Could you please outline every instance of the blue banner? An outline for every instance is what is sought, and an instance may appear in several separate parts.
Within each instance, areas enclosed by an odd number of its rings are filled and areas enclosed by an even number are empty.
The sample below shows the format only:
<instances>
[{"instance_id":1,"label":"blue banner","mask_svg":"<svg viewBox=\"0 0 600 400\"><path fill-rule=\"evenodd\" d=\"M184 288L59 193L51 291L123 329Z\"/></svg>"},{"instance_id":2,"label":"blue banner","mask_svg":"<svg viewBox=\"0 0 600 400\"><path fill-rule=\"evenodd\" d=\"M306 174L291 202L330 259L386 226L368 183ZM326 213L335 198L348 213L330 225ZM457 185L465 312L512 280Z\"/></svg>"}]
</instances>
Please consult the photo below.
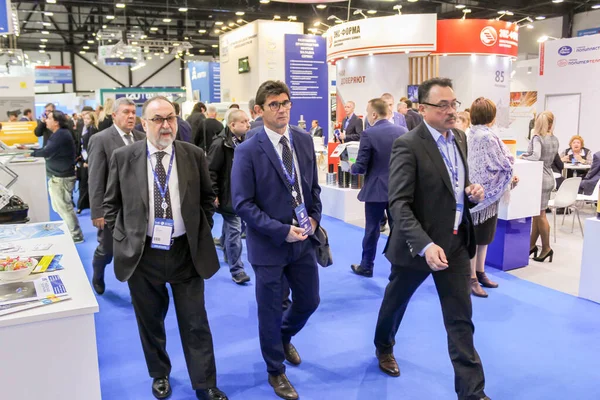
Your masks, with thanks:
<instances>
[{"instance_id":1,"label":"blue banner","mask_svg":"<svg viewBox=\"0 0 600 400\"><path fill-rule=\"evenodd\" d=\"M220 70L220 64L215 62L209 62L199 61L197 62L189 62L188 67L193 95L193 100L212 103L221 101Z\"/></svg>"},{"instance_id":2,"label":"blue banner","mask_svg":"<svg viewBox=\"0 0 600 400\"><path fill-rule=\"evenodd\" d=\"M0 0L0 33L3 34L11 33L11 9L10 0Z\"/></svg>"},{"instance_id":3,"label":"blue banner","mask_svg":"<svg viewBox=\"0 0 600 400\"><path fill-rule=\"evenodd\" d=\"M328 92L329 87L328 76L328 68L326 60L326 39L320 36L316 36L292 34L285 34L285 81L290 89L292 105L290 123L297 126L300 120L305 121L306 130L310 132L312 120L316 120L323 129L325 140L328 134L329 125L328 104L329 99Z\"/></svg>"},{"instance_id":4,"label":"blue banner","mask_svg":"<svg viewBox=\"0 0 600 400\"><path fill-rule=\"evenodd\" d=\"M592 28L590 29L580 30L576 33L578 37L591 35L598 34L600 33L600 28Z\"/></svg>"},{"instance_id":5,"label":"blue banner","mask_svg":"<svg viewBox=\"0 0 600 400\"><path fill-rule=\"evenodd\" d=\"M72 74L72 70L71 66L35 66L35 84L73 84Z\"/></svg>"}]
</instances>

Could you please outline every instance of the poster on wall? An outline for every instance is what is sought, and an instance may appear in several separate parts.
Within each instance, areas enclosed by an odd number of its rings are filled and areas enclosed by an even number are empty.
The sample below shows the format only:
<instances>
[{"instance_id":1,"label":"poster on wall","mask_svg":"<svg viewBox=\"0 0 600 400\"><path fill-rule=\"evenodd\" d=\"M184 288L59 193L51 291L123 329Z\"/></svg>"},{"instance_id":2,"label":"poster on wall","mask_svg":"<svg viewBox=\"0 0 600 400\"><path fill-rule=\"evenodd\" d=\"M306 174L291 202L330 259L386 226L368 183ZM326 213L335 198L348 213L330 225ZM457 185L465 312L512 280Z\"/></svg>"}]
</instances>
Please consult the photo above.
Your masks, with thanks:
<instances>
[{"instance_id":1,"label":"poster on wall","mask_svg":"<svg viewBox=\"0 0 600 400\"><path fill-rule=\"evenodd\" d=\"M294 34L285 34L285 80L291 92L291 100L293 104L290 117L292 125L302 125L303 120L307 130L310 130L312 120L317 120L326 133L329 127L328 120L328 103L329 99L328 86L328 66L326 62L326 42L324 37Z\"/></svg>"},{"instance_id":2,"label":"poster on wall","mask_svg":"<svg viewBox=\"0 0 600 400\"><path fill-rule=\"evenodd\" d=\"M537 100L537 91L526 91L522 92L510 92L510 129L515 134L518 144L518 148L524 148L523 144L529 138L530 126L530 121L534 118L535 112L535 107Z\"/></svg>"},{"instance_id":3,"label":"poster on wall","mask_svg":"<svg viewBox=\"0 0 600 400\"><path fill-rule=\"evenodd\" d=\"M10 0L0 0L0 33L5 34L12 33L11 14L11 4Z\"/></svg>"},{"instance_id":4,"label":"poster on wall","mask_svg":"<svg viewBox=\"0 0 600 400\"><path fill-rule=\"evenodd\" d=\"M501 130L505 130L509 128L510 100L510 82L512 66L512 62L510 58L506 57L483 56L477 56L473 62L472 75L472 87L473 93L472 98L484 97L493 101L497 107L496 124ZM471 106L463 104L464 108Z\"/></svg>"},{"instance_id":5,"label":"poster on wall","mask_svg":"<svg viewBox=\"0 0 600 400\"><path fill-rule=\"evenodd\" d=\"M190 80L192 88L193 100L196 102L200 101L208 103L221 102L220 71L220 63L199 61L200 62L188 62L188 71L190 75Z\"/></svg>"}]
</instances>

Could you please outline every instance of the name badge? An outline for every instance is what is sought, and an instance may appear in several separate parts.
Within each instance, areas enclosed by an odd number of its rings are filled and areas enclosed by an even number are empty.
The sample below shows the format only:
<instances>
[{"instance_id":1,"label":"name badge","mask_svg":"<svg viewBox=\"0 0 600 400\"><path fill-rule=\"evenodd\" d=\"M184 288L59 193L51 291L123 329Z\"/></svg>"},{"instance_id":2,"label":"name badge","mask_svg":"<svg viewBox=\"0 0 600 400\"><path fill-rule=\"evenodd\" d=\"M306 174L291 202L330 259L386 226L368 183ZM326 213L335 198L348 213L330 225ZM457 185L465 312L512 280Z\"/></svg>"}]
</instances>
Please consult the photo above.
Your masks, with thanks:
<instances>
[{"instance_id":1,"label":"name badge","mask_svg":"<svg viewBox=\"0 0 600 400\"><path fill-rule=\"evenodd\" d=\"M171 246L172 235L174 230L174 220L170 219L159 218L155 218L154 222L152 240L151 244L151 248L156 249L165 250L169 250Z\"/></svg>"},{"instance_id":2,"label":"name badge","mask_svg":"<svg viewBox=\"0 0 600 400\"><path fill-rule=\"evenodd\" d=\"M460 204L457 204L456 207L455 221L454 222L453 234L456 235L458 234L458 229L461 222L461 216L463 211L464 205Z\"/></svg>"},{"instance_id":3,"label":"name badge","mask_svg":"<svg viewBox=\"0 0 600 400\"><path fill-rule=\"evenodd\" d=\"M313 233L312 229L312 225L305 207L304 202L294 209L297 221L300 227L304 229L303 235L310 235Z\"/></svg>"}]
</instances>

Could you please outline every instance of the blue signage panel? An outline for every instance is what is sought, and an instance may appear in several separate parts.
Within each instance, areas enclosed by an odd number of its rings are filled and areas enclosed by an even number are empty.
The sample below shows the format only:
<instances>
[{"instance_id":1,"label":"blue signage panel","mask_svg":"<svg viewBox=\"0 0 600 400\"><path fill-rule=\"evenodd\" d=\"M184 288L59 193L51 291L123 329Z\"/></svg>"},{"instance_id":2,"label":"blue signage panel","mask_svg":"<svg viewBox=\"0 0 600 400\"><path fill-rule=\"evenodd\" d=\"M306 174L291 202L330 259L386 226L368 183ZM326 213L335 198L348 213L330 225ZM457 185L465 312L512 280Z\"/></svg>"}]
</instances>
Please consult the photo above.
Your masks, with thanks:
<instances>
[{"instance_id":1,"label":"blue signage panel","mask_svg":"<svg viewBox=\"0 0 600 400\"><path fill-rule=\"evenodd\" d=\"M0 0L0 33L3 34L11 33L11 5L10 0Z\"/></svg>"},{"instance_id":2,"label":"blue signage panel","mask_svg":"<svg viewBox=\"0 0 600 400\"><path fill-rule=\"evenodd\" d=\"M35 66L35 84L71 84L73 83L71 66Z\"/></svg>"},{"instance_id":3,"label":"blue signage panel","mask_svg":"<svg viewBox=\"0 0 600 400\"><path fill-rule=\"evenodd\" d=\"M328 93L328 68L326 60L326 39L320 36L316 36L292 34L285 34L285 79L291 93L291 99L293 103L291 111L291 125L297 125L301 119L306 122L306 130L310 130L312 120L317 120L324 131L324 136L328 135L329 122L328 109L329 98Z\"/></svg>"},{"instance_id":4,"label":"blue signage panel","mask_svg":"<svg viewBox=\"0 0 600 400\"><path fill-rule=\"evenodd\" d=\"M221 101L220 72L220 64L215 62L209 62L199 61L197 62L188 62L188 66L194 101L200 101L213 103Z\"/></svg>"},{"instance_id":5,"label":"blue signage panel","mask_svg":"<svg viewBox=\"0 0 600 400\"><path fill-rule=\"evenodd\" d=\"M600 33L600 28L594 28L590 29L580 30L576 33L578 37L591 35L598 34Z\"/></svg>"}]
</instances>

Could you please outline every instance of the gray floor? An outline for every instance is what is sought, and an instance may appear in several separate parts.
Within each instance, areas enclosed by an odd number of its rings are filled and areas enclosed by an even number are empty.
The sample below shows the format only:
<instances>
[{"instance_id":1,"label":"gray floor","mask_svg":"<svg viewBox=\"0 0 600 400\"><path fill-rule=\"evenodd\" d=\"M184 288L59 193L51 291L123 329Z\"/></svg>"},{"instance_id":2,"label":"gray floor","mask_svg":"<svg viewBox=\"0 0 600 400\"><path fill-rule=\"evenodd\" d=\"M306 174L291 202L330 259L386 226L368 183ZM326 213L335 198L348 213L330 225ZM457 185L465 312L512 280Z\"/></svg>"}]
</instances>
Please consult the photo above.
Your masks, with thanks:
<instances>
[{"instance_id":1,"label":"gray floor","mask_svg":"<svg viewBox=\"0 0 600 400\"><path fill-rule=\"evenodd\" d=\"M569 294L577 296L579 291L579 283L583 243L583 238L576 219L573 231L571 234L573 215L567 215L563 226L562 223L563 215L557 215L557 226L556 243L554 243L552 214L547 213L551 228L551 246L554 251L553 263L547 261L542 263L530 260L530 264L526 267L514 270L509 273L522 279ZM583 208L580 212L582 225L586 224L585 219L596 215L595 209L588 205ZM348 222L364 228L364 219ZM541 250L541 241L538 244Z\"/></svg>"}]
</instances>

